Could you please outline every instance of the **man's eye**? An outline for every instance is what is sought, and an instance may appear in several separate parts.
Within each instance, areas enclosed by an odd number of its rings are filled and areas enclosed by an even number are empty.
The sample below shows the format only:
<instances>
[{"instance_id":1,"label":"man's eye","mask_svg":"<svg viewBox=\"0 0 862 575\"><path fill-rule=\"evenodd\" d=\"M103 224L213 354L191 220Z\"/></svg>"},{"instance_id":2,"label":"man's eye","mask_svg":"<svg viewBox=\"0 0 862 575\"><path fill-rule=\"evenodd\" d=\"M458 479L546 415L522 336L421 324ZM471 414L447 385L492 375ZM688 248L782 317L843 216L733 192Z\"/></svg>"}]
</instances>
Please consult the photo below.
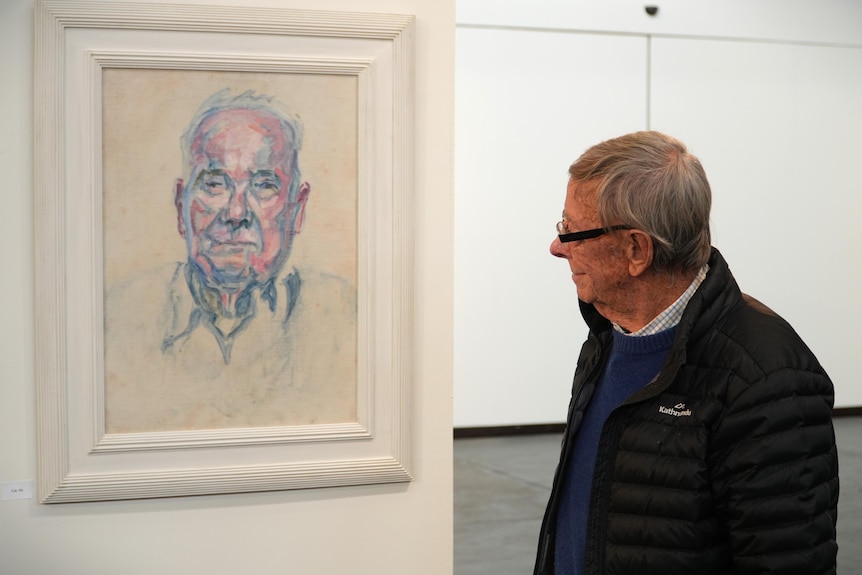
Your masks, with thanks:
<instances>
[{"instance_id":1,"label":"man's eye","mask_svg":"<svg viewBox=\"0 0 862 575\"><path fill-rule=\"evenodd\" d=\"M281 185L280 181L271 179L254 180L253 185L256 191L257 195L263 199L267 199L279 193L281 189Z\"/></svg>"},{"instance_id":2,"label":"man's eye","mask_svg":"<svg viewBox=\"0 0 862 575\"><path fill-rule=\"evenodd\" d=\"M201 182L201 186L209 195L220 195L226 192L226 184L223 177L210 177L202 180Z\"/></svg>"}]
</instances>

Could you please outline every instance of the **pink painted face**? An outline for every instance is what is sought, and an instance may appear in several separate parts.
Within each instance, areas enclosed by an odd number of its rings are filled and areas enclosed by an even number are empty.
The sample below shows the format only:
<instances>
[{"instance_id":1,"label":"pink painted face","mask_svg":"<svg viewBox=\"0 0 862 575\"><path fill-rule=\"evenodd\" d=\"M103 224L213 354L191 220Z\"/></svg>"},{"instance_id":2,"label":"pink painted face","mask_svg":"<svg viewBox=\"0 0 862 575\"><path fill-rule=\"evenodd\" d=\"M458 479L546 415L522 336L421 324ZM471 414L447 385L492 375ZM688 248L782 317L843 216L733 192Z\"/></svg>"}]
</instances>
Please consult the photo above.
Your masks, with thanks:
<instances>
[{"instance_id":1,"label":"pink painted face","mask_svg":"<svg viewBox=\"0 0 862 575\"><path fill-rule=\"evenodd\" d=\"M179 232L186 240L190 261L201 271L209 284L224 289L240 289L255 282L262 282L278 273L288 256L293 235L299 231L309 191L308 184L302 184L291 201L290 194L295 156L293 138L275 116L261 110L229 109L214 114L202 123L191 146L192 172L187 187L179 180L176 189Z\"/></svg>"}]
</instances>

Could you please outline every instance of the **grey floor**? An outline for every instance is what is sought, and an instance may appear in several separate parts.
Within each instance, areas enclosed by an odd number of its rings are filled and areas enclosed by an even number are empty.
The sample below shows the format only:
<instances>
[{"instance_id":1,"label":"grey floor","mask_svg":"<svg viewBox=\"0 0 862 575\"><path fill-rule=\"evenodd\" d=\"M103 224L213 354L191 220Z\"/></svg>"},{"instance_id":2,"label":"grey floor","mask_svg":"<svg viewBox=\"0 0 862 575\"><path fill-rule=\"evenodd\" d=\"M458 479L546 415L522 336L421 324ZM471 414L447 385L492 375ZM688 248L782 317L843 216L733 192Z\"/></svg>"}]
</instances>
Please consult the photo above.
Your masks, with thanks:
<instances>
[{"instance_id":1,"label":"grey floor","mask_svg":"<svg viewBox=\"0 0 862 575\"><path fill-rule=\"evenodd\" d=\"M532 573L538 531L559 454L560 435L544 434L485 438L457 439L454 445L454 575L524 575ZM839 575L862 575L862 417L840 417L835 419L836 436L838 441L841 490L839 505L838 536L839 547L838 570Z\"/></svg>"}]
</instances>

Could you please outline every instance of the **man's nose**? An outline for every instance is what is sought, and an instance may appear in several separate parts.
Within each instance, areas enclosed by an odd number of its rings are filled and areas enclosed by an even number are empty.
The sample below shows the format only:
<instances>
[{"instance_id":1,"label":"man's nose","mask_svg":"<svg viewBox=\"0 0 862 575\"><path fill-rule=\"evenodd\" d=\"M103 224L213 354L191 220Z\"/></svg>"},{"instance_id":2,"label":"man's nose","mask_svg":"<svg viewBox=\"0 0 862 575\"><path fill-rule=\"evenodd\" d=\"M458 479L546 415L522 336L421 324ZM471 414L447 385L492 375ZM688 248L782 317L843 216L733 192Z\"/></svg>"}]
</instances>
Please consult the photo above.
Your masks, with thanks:
<instances>
[{"instance_id":1,"label":"man's nose","mask_svg":"<svg viewBox=\"0 0 862 575\"><path fill-rule=\"evenodd\" d=\"M247 191L245 185L239 184L231 195L227 206L225 212L226 221L236 227L240 227L247 226L249 222L249 208L247 198Z\"/></svg>"},{"instance_id":2,"label":"man's nose","mask_svg":"<svg viewBox=\"0 0 862 575\"><path fill-rule=\"evenodd\" d=\"M555 236L550 246L550 252L553 256L563 258L567 258L567 254L565 249L563 245L560 241L558 236Z\"/></svg>"}]
</instances>

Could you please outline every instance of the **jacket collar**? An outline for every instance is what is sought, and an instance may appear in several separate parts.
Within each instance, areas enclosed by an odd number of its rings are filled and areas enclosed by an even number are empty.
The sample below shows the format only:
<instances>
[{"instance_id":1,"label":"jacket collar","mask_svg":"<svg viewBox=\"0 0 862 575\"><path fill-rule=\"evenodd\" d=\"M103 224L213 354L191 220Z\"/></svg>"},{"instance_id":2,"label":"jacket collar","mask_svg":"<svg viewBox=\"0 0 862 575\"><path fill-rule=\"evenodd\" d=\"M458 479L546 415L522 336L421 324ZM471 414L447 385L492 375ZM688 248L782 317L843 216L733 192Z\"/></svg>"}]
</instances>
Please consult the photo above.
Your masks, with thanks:
<instances>
[{"instance_id":1,"label":"jacket collar","mask_svg":"<svg viewBox=\"0 0 862 575\"><path fill-rule=\"evenodd\" d=\"M706 277L687 305L679 324L673 346L659 376L655 381L633 396L626 403L639 401L661 391L672 382L679 368L686 360L686 352L690 341L698 339L741 301L742 295L737 284L730 271L727 263L717 249L713 247L708 263L709 271ZM590 336L604 340L610 337L611 322L599 314L593 305L579 300L580 311L590 330Z\"/></svg>"},{"instance_id":2,"label":"jacket collar","mask_svg":"<svg viewBox=\"0 0 862 575\"><path fill-rule=\"evenodd\" d=\"M729 304L741 297L738 286L730 271L727 263L718 250L713 247L708 263L709 271L706 278L689 302L683 315L680 327L686 324L689 329L680 331L690 331L696 319L704 315L698 323L699 327L698 333L704 328L712 324L723 310L727 309ZM611 322L599 314L593 305L579 300L580 311L591 332L598 334L611 328Z\"/></svg>"}]
</instances>

